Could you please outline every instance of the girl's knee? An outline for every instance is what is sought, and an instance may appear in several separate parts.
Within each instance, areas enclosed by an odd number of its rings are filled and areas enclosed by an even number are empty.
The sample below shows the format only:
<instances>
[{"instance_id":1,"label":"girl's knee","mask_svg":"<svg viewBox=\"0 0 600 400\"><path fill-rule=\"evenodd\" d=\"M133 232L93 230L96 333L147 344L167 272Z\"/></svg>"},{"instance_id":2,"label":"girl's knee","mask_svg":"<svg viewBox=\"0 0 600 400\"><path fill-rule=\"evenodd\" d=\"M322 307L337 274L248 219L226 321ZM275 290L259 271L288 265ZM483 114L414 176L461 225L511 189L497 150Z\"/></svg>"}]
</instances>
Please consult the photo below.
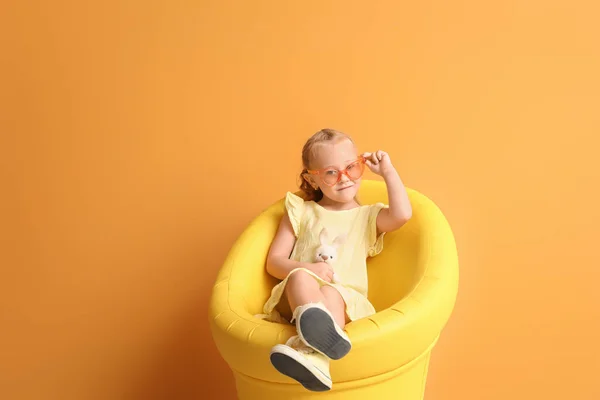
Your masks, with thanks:
<instances>
[{"instance_id":1,"label":"girl's knee","mask_svg":"<svg viewBox=\"0 0 600 400\"><path fill-rule=\"evenodd\" d=\"M325 296L330 299L335 299L339 301L343 302L343 298L339 292L338 290L333 287L327 285L323 285L320 289L324 296Z\"/></svg>"},{"instance_id":2,"label":"girl's knee","mask_svg":"<svg viewBox=\"0 0 600 400\"><path fill-rule=\"evenodd\" d=\"M317 285L318 283L316 279L311 275L307 272L303 270L297 270L289 275L288 280L287 286L304 286L312 284Z\"/></svg>"},{"instance_id":3,"label":"girl's knee","mask_svg":"<svg viewBox=\"0 0 600 400\"><path fill-rule=\"evenodd\" d=\"M324 285L319 289L325 294L330 294L339 293L336 289L328 285Z\"/></svg>"}]
</instances>

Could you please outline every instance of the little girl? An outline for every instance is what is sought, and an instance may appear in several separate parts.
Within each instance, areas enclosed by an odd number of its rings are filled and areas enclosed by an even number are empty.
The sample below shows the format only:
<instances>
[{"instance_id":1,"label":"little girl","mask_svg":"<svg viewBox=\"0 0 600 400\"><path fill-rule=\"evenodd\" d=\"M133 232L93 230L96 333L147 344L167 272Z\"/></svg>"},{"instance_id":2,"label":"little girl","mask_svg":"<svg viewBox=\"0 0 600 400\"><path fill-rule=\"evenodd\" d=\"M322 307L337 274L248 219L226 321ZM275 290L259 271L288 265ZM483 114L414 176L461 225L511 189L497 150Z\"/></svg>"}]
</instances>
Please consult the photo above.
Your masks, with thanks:
<instances>
[{"instance_id":1,"label":"little girl","mask_svg":"<svg viewBox=\"0 0 600 400\"><path fill-rule=\"evenodd\" d=\"M300 175L303 198L288 192L285 201L286 212L281 221L267 256L267 272L282 281L273 288L271 295L264 307L264 312L272 321L283 318L296 325L297 334L285 343L273 347L270 358L273 365L278 371L296 380L310 391L330 391L332 384L329 369L329 359L341 359L351 350L351 343L344 329L346 323L375 314L375 309L367 298L367 281L366 258L382 252L384 233L398 229L411 218L412 210L405 188L388 155L382 151L358 155L354 142L345 133L325 128L313 135L304 146L302 153L303 170ZM365 166L384 179L387 187L389 204L360 205L356 198ZM323 229L331 245L337 246L337 260L331 260L325 255L315 254L315 249L321 245Z\"/></svg>"}]
</instances>

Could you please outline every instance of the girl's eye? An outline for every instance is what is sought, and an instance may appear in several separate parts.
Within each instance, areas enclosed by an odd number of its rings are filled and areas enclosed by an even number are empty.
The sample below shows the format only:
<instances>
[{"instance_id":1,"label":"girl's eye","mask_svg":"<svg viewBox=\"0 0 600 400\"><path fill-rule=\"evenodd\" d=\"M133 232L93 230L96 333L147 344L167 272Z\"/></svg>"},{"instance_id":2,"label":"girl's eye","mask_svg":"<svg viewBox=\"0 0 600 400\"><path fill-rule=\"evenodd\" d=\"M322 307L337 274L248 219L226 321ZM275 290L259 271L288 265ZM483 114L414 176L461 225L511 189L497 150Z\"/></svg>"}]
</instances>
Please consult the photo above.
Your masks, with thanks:
<instances>
[{"instance_id":1,"label":"girl's eye","mask_svg":"<svg viewBox=\"0 0 600 400\"><path fill-rule=\"evenodd\" d=\"M354 164L350 164L347 168L347 170L351 170L357 166L357 163L352 163Z\"/></svg>"},{"instance_id":2,"label":"girl's eye","mask_svg":"<svg viewBox=\"0 0 600 400\"><path fill-rule=\"evenodd\" d=\"M335 176L337 173L337 171L335 170L326 170L325 173L327 175Z\"/></svg>"}]
</instances>

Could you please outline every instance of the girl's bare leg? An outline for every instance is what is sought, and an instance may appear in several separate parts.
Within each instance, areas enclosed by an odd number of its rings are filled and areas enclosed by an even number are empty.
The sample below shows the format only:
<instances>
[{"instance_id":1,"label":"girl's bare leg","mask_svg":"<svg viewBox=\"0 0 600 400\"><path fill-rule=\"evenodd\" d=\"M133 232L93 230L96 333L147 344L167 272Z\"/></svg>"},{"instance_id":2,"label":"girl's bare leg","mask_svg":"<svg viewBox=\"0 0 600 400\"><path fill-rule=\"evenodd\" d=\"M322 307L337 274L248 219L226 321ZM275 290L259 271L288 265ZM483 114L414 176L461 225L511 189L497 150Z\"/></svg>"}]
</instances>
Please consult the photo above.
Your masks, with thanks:
<instances>
[{"instance_id":1,"label":"girl's bare leg","mask_svg":"<svg viewBox=\"0 0 600 400\"><path fill-rule=\"evenodd\" d=\"M285 290L288 301L292 313L299 306L310 303L324 302L325 298L322 292L319 288L320 286L317 280L313 276L301 270L293 273L288 279Z\"/></svg>"},{"instance_id":2,"label":"girl's bare leg","mask_svg":"<svg viewBox=\"0 0 600 400\"><path fill-rule=\"evenodd\" d=\"M341 295L335 288L325 285L320 287L320 285L314 277L303 271L296 271L289 277L285 292L285 296L289 304L291 313L299 306L310 303L322 302L334 317L337 324L343 329L349 320L345 311L346 305Z\"/></svg>"},{"instance_id":3,"label":"girl's bare leg","mask_svg":"<svg viewBox=\"0 0 600 400\"><path fill-rule=\"evenodd\" d=\"M330 286L322 286L320 290L324 298L323 302L328 310L329 310L334 317L337 324L343 329L345 326L347 319L345 308L345 303L342 297L338 291L334 288Z\"/></svg>"}]
</instances>

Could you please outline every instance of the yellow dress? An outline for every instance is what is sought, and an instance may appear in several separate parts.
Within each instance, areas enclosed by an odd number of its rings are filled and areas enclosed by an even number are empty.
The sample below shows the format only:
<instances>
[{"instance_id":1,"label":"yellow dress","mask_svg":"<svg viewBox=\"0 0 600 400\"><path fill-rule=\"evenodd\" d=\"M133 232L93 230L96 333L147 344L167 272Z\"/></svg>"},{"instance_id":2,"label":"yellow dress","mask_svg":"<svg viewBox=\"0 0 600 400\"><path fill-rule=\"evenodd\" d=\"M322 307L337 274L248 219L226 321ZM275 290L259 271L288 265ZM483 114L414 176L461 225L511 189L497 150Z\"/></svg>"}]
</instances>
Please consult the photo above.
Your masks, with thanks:
<instances>
[{"instance_id":1,"label":"yellow dress","mask_svg":"<svg viewBox=\"0 0 600 400\"><path fill-rule=\"evenodd\" d=\"M380 210L389 206L382 203L363 205L347 210L336 211L326 209L313 201L307 201L288 191L285 200L285 205L296 239L290 259L302 262L314 262L315 250L320 244L320 233L323 227L327 229L330 240L341 234L347 235L345 241L338 249L338 260L333 264L337 279L336 283L328 283L309 270L302 269L310 274L322 285L329 285L338 290L346 304L346 313L352 321L375 314L376 311L368 299L367 257L372 257L382 252L384 232L377 237L376 219ZM281 299L286 284L291 274L301 269L296 269L272 289L271 295L264 306L263 311L266 318L273 321L281 321L281 317L275 308Z\"/></svg>"}]
</instances>

